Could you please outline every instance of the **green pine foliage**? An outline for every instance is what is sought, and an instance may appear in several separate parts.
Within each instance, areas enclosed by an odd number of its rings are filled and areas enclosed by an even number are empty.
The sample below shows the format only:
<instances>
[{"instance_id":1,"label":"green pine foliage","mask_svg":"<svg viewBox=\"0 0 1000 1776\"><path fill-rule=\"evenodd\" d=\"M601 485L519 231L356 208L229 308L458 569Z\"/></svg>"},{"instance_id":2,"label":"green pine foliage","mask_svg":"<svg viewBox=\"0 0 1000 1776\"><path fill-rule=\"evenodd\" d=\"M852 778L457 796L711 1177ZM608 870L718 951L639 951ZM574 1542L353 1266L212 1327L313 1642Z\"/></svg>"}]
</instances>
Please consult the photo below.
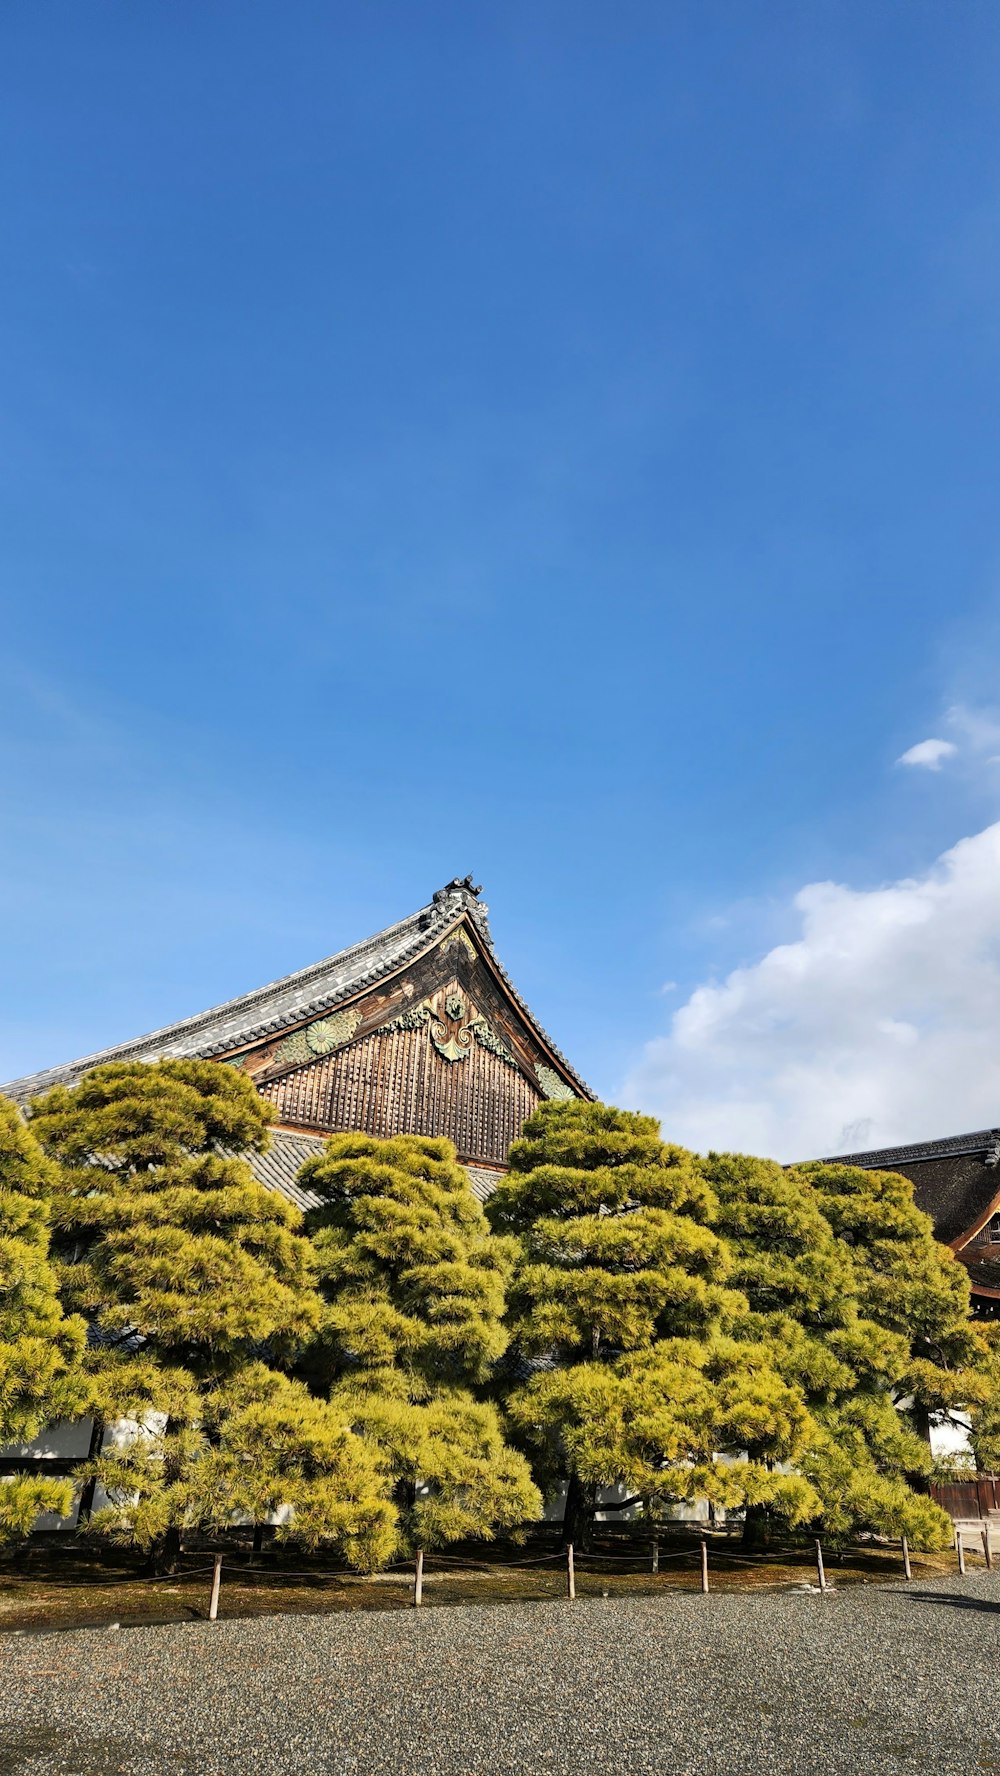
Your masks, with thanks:
<instances>
[{"instance_id":1,"label":"green pine foliage","mask_svg":"<svg viewBox=\"0 0 1000 1776\"><path fill-rule=\"evenodd\" d=\"M376 1570L392 1557L397 1541L395 1515L378 1451L354 1432L343 1413L312 1395L303 1383L252 1360L233 1369L225 1380L199 1386L188 1370L166 1368L145 1357L119 1361L117 1375L106 1365L99 1379L106 1390L106 1410L135 1424L134 1437L85 1467L83 1473L99 1480L110 1502L92 1518L92 1527L118 1542L133 1543L150 1551L174 1550L178 1528L214 1534L240 1521L258 1524L277 1516L276 1536L309 1547L333 1543L348 1561L361 1570Z\"/></svg>"},{"instance_id":2,"label":"green pine foliage","mask_svg":"<svg viewBox=\"0 0 1000 1776\"><path fill-rule=\"evenodd\" d=\"M798 1384L782 1376L767 1345L733 1331L747 1314L746 1298L731 1287L733 1263L725 1242L712 1227L716 1197L689 1153L663 1142L654 1119L601 1104L553 1102L540 1106L511 1150L509 1172L487 1205L493 1228L518 1238L520 1258L510 1291L509 1320L516 1355L539 1362L538 1374L512 1384L506 1403L545 1488L567 1479L566 1537L585 1547L599 1489L623 1485L652 1512L667 1504L704 1498L732 1506L766 1501L793 1522L809 1517L819 1503L809 1483L791 1469L813 1426Z\"/></svg>"},{"instance_id":3,"label":"green pine foliage","mask_svg":"<svg viewBox=\"0 0 1000 1776\"><path fill-rule=\"evenodd\" d=\"M508 1340L502 1323L505 1285L513 1254L511 1243L494 1237L449 1141L412 1136L386 1139L347 1133L331 1139L324 1154L305 1163L299 1181L323 1200L308 1217L326 1306L323 1325L303 1367L310 1380L377 1450L392 1479L402 1545L432 1547L472 1534L486 1538L541 1514L541 1500L524 1457L507 1444L498 1411L482 1391Z\"/></svg>"},{"instance_id":4,"label":"green pine foliage","mask_svg":"<svg viewBox=\"0 0 1000 1776\"><path fill-rule=\"evenodd\" d=\"M710 1154L698 1167L719 1200L718 1230L726 1236L735 1261L733 1280L745 1294L751 1311L738 1322L740 1334L768 1349L779 1373L807 1399L814 1426L797 1463L822 1502L817 1520L828 1534L906 1533L915 1546L936 1547L947 1541L949 1525L919 1483L930 1471L930 1447L915 1431L906 1409L916 1377L914 1346L903 1330L902 1281L890 1282L889 1254L865 1235L861 1195L853 1194L851 1212L837 1209L837 1191L818 1188L816 1169L795 1170L749 1156ZM918 1242L920 1264L934 1277L947 1270L950 1253L940 1268L928 1221L912 1209L912 1187L903 1179L892 1180L892 1226ZM939 1302L948 1302L947 1322L957 1342L956 1297L948 1279ZM766 1513L748 1513L748 1540L767 1537ZM862 1196L875 1202L885 1195L876 1174L855 1172L853 1178L873 1180Z\"/></svg>"},{"instance_id":5,"label":"green pine foliage","mask_svg":"<svg viewBox=\"0 0 1000 1776\"><path fill-rule=\"evenodd\" d=\"M952 1458L951 1467L965 1470L964 1477L968 1478L970 1469L992 1474L1000 1473L1000 1326L994 1322L977 1327L983 1343L983 1354L977 1367L981 1386L979 1396L971 1407L971 1459Z\"/></svg>"},{"instance_id":6,"label":"green pine foliage","mask_svg":"<svg viewBox=\"0 0 1000 1776\"><path fill-rule=\"evenodd\" d=\"M233 1517L293 1506L278 1534L337 1541L353 1558L377 1564L392 1546L385 1483L377 1462L341 1418L281 1373L319 1327L322 1312L311 1251L297 1210L256 1182L240 1152L265 1149L272 1110L237 1070L209 1062L170 1059L153 1064L120 1062L93 1070L74 1088L58 1087L32 1102L30 1126L60 1171L53 1193L54 1255L65 1301L92 1320L100 1341L89 1362L94 1407L100 1419L132 1422L133 1442L96 1458L84 1474L104 1487L112 1502L92 1519L94 1528L149 1548L159 1562L173 1557L184 1529L217 1527Z\"/></svg>"},{"instance_id":7,"label":"green pine foliage","mask_svg":"<svg viewBox=\"0 0 1000 1776\"><path fill-rule=\"evenodd\" d=\"M884 1393L895 1409L895 1449L888 1435L884 1471L904 1474L920 1505L925 1546L944 1545L950 1537L951 1523L927 1496L932 1465L929 1437L932 1426L950 1421L962 1427L965 1413L976 1414L993 1395L988 1342L971 1318L969 1274L950 1250L935 1238L931 1219L914 1205L912 1182L900 1174L818 1163L803 1168L825 1218L849 1255L856 1281L859 1314L871 1330L865 1351L881 1350L880 1373Z\"/></svg>"},{"instance_id":8,"label":"green pine foliage","mask_svg":"<svg viewBox=\"0 0 1000 1776\"><path fill-rule=\"evenodd\" d=\"M906 1357L893 1384L895 1401L923 1441L931 1427L976 1404L983 1390L982 1369L988 1346L970 1316L970 1286L967 1271L953 1253L935 1237L931 1218L914 1206L912 1182L902 1175L839 1165L809 1165L802 1170L816 1194L818 1206L850 1258L856 1281L859 1311L866 1320L904 1341ZM924 1459L920 1471L926 1475L929 1467Z\"/></svg>"},{"instance_id":9,"label":"green pine foliage","mask_svg":"<svg viewBox=\"0 0 1000 1776\"><path fill-rule=\"evenodd\" d=\"M49 1423L78 1416L86 1410L86 1390L80 1368L86 1329L82 1319L64 1316L58 1297L56 1276L49 1259L49 1208L59 1175L25 1125L16 1105L0 1096L0 1443L29 1442ZM24 1474L0 1480L0 1542L27 1534L38 1515L48 1510L63 1515L72 1507L72 1482Z\"/></svg>"},{"instance_id":10,"label":"green pine foliage","mask_svg":"<svg viewBox=\"0 0 1000 1776\"><path fill-rule=\"evenodd\" d=\"M157 1063L117 1063L96 1069L73 1088L59 1086L31 1103L31 1129L62 1171L53 1199L54 1244L64 1295L73 1308L98 1323L105 1343L152 1341L162 1361L182 1364L202 1376L222 1375L256 1345L282 1351L297 1348L317 1325L319 1307L312 1281L311 1254L296 1210L255 1181L239 1150L264 1150L271 1110L238 1071L211 1062L170 1060Z\"/></svg>"}]
</instances>

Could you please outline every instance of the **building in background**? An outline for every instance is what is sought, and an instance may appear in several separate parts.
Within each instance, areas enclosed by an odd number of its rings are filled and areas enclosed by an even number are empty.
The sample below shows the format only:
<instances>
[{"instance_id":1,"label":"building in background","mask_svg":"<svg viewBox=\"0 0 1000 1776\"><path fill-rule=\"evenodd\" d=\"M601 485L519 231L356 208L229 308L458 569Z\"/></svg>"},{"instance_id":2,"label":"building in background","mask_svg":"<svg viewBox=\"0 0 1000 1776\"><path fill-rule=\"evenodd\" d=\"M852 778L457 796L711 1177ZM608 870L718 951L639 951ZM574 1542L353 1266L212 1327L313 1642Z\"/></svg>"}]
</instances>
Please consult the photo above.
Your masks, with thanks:
<instances>
[{"instance_id":1,"label":"building in background","mask_svg":"<svg viewBox=\"0 0 1000 1776\"><path fill-rule=\"evenodd\" d=\"M976 1316L989 1319L1000 1314L1000 1130L996 1128L917 1144L838 1156L826 1162L901 1173L913 1182L916 1205L932 1218L937 1237L954 1251L969 1273Z\"/></svg>"},{"instance_id":2,"label":"building in background","mask_svg":"<svg viewBox=\"0 0 1000 1776\"><path fill-rule=\"evenodd\" d=\"M0 1089L20 1103L57 1083L74 1084L89 1068L114 1060L184 1056L223 1061L244 1070L278 1113L270 1151L251 1160L262 1181L305 1208L310 1201L296 1186L297 1171L332 1132L361 1130L378 1136L413 1133L450 1137L480 1199L489 1194L525 1119L544 1098L590 1098L594 1095L549 1038L515 988L496 955L480 891L469 877L453 880L415 913L351 948L220 1006L101 1052L14 1081ZM833 1162L901 1172L913 1181L917 1205L931 1215L938 1235L968 1267L978 1314L1000 1314L1000 1130L992 1129L918 1144L840 1156Z\"/></svg>"}]
</instances>

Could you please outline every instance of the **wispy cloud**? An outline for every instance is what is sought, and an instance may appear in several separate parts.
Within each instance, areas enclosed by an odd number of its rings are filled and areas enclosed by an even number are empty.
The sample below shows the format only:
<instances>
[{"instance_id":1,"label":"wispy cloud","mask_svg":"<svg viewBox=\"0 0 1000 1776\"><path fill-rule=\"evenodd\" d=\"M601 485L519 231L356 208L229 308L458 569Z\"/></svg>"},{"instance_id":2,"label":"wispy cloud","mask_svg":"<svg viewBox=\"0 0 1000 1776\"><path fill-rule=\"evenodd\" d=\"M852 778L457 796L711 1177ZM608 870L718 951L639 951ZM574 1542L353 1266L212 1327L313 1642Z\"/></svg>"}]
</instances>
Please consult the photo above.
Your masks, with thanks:
<instances>
[{"instance_id":1,"label":"wispy cloud","mask_svg":"<svg viewBox=\"0 0 1000 1776\"><path fill-rule=\"evenodd\" d=\"M951 706L947 713L947 722L958 737L960 746L970 754L979 756L994 754L1000 747L1000 712L993 708L957 703ZM988 762L997 762L992 757Z\"/></svg>"},{"instance_id":2,"label":"wispy cloud","mask_svg":"<svg viewBox=\"0 0 1000 1776\"><path fill-rule=\"evenodd\" d=\"M738 1148L793 1159L993 1126L1000 1121L1000 827L999 822L957 843L924 874L865 891L829 881L809 884L796 893L789 909L800 934L723 979L699 986L675 1014L667 1034L647 1045L625 1087L625 1099L660 1114L667 1136L697 1148Z\"/></svg>"},{"instance_id":3,"label":"wispy cloud","mask_svg":"<svg viewBox=\"0 0 1000 1776\"><path fill-rule=\"evenodd\" d=\"M958 748L955 743L941 738L931 737L914 744L897 759L897 764L939 771L944 760L957 754Z\"/></svg>"},{"instance_id":4,"label":"wispy cloud","mask_svg":"<svg viewBox=\"0 0 1000 1776\"><path fill-rule=\"evenodd\" d=\"M1000 710L994 707L955 701L946 709L942 719L946 732L952 737L930 736L912 745L896 759L898 765L939 772L946 761L957 761L967 774L979 772L984 764L992 767L1000 762Z\"/></svg>"}]
</instances>

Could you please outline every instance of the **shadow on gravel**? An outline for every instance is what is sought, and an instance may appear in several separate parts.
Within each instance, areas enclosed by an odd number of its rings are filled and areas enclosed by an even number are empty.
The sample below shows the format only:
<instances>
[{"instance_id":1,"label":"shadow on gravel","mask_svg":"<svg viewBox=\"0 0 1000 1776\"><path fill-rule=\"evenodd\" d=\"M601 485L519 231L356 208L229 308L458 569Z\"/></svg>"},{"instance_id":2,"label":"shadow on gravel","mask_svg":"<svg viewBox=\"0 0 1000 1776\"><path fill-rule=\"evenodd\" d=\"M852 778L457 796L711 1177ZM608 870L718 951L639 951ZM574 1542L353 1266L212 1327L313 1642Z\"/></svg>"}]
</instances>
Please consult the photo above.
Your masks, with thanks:
<instances>
[{"instance_id":1,"label":"shadow on gravel","mask_svg":"<svg viewBox=\"0 0 1000 1776\"><path fill-rule=\"evenodd\" d=\"M74 1776L119 1776L128 1769L130 1755L135 1753L135 1744L115 1737L93 1737L74 1732L71 1739L64 1727L21 1727L10 1734L0 1731L0 1776L17 1776L32 1764L41 1761L45 1768L71 1770ZM56 1761L68 1758L71 1762Z\"/></svg>"},{"instance_id":2,"label":"shadow on gravel","mask_svg":"<svg viewBox=\"0 0 1000 1776\"><path fill-rule=\"evenodd\" d=\"M912 1591L906 1591L902 1594L908 1602L925 1603L989 1613L1000 1613L1000 1603L951 1593Z\"/></svg>"}]
</instances>

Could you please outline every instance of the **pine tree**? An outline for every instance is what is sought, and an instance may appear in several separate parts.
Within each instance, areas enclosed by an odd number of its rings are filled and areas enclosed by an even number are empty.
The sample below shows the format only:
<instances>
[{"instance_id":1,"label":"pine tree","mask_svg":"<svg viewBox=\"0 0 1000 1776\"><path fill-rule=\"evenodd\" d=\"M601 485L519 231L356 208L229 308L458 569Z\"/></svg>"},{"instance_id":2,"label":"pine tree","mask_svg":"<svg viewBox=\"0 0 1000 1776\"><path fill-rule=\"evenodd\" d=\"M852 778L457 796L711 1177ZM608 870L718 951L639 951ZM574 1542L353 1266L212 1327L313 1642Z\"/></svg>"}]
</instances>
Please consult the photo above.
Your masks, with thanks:
<instances>
[{"instance_id":1,"label":"pine tree","mask_svg":"<svg viewBox=\"0 0 1000 1776\"><path fill-rule=\"evenodd\" d=\"M799 1457L800 1468L821 1499L820 1523L828 1533L906 1533L915 1545L938 1546L948 1531L945 1517L912 1487L913 1475L929 1470L929 1452L897 1407L911 1375L911 1348L896 1326L874 1317L868 1246L862 1237L855 1246L839 1236L825 1196L803 1172L744 1155L709 1155L698 1167L719 1198L718 1230L726 1235L736 1263L733 1280L746 1295L751 1311L739 1324L742 1335L767 1347L786 1381L804 1391L815 1427ZM746 1540L751 1543L767 1540L768 1512L750 1510L747 1515Z\"/></svg>"},{"instance_id":2,"label":"pine tree","mask_svg":"<svg viewBox=\"0 0 1000 1776\"><path fill-rule=\"evenodd\" d=\"M449 1140L407 1136L384 1140L358 1133L333 1137L323 1155L307 1162L299 1179L323 1201L308 1217L327 1306L322 1328L305 1364L311 1382L378 1449L392 1477L403 1544L430 1548L471 1534L486 1538L540 1514L541 1502L524 1457L507 1445L496 1407L483 1397L483 1387L507 1342L502 1323L505 1282L512 1256L509 1242L494 1238Z\"/></svg>"},{"instance_id":3,"label":"pine tree","mask_svg":"<svg viewBox=\"0 0 1000 1776\"><path fill-rule=\"evenodd\" d=\"M980 1385L978 1398L971 1403L971 1458L963 1465L983 1473L995 1474L1000 1472L1000 1324L986 1323L976 1328L983 1342L983 1353L976 1368Z\"/></svg>"},{"instance_id":4,"label":"pine tree","mask_svg":"<svg viewBox=\"0 0 1000 1776\"><path fill-rule=\"evenodd\" d=\"M49 1260L49 1201L57 1180L57 1170L45 1157L14 1104L0 1096L0 1443L31 1441L48 1423L79 1416L87 1407L81 1364L86 1329L83 1320L63 1315L59 1302L55 1274ZM0 1481L0 1541L26 1535L41 1512L68 1513L72 1503L73 1483L24 1473Z\"/></svg>"},{"instance_id":5,"label":"pine tree","mask_svg":"<svg viewBox=\"0 0 1000 1776\"><path fill-rule=\"evenodd\" d=\"M961 1424L964 1412L982 1396L987 1344L971 1318L969 1274L952 1252L935 1237L932 1219L914 1205L912 1181L899 1174L840 1165L814 1165L801 1168L816 1194L818 1206L850 1258L856 1281L861 1317L904 1343L905 1355L892 1384L895 1403L925 1445L933 1426L950 1421ZM924 1484L930 1467L929 1450L924 1450L914 1476Z\"/></svg>"},{"instance_id":6,"label":"pine tree","mask_svg":"<svg viewBox=\"0 0 1000 1776\"><path fill-rule=\"evenodd\" d=\"M303 1383L253 1360L232 1368L225 1380L199 1385L188 1369L169 1369L138 1356L104 1368L101 1377L114 1415L135 1421L140 1434L89 1464L110 1500L93 1521L110 1539L161 1552L160 1565L174 1554L178 1527L216 1535L241 1520L258 1525L277 1515L277 1536L311 1548L330 1542L355 1567L373 1571L390 1559L397 1548L396 1518L378 1451L355 1432L343 1413L310 1393Z\"/></svg>"},{"instance_id":7,"label":"pine tree","mask_svg":"<svg viewBox=\"0 0 1000 1776\"><path fill-rule=\"evenodd\" d=\"M728 1286L732 1264L725 1244L709 1224L715 1212L714 1195L687 1152L663 1142L654 1119L600 1104L550 1102L541 1106L511 1150L509 1172L487 1206L492 1226L519 1239L521 1258L510 1293L509 1319L516 1353L540 1364L539 1374L511 1388L506 1405L533 1455L543 1485L567 1480L565 1533L577 1546L587 1546L599 1488L626 1485L651 1512L667 1503L705 1498L726 1505L769 1502L793 1522L809 1515L818 1502L808 1483L786 1470L813 1427L800 1390L780 1375L768 1348L729 1333L747 1307L745 1299Z\"/></svg>"},{"instance_id":8,"label":"pine tree","mask_svg":"<svg viewBox=\"0 0 1000 1776\"><path fill-rule=\"evenodd\" d=\"M909 1432L896 1460L914 1493L927 1495L931 1471L931 1431L936 1424L964 1424L964 1415L990 1394L988 1344L971 1318L968 1272L934 1234L933 1220L914 1205L911 1181L897 1172L870 1172L854 1165L807 1165L802 1169L822 1212L853 1268L860 1318L870 1330L864 1357L877 1353L877 1377L895 1412L895 1423ZM942 1540L947 1540L947 1527L929 1499L923 1499L926 1524L937 1518Z\"/></svg>"},{"instance_id":9,"label":"pine tree","mask_svg":"<svg viewBox=\"0 0 1000 1776\"><path fill-rule=\"evenodd\" d=\"M93 1070L74 1088L58 1087L32 1102L30 1125L61 1171L53 1199L54 1248L64 1299L96 1328L91 1385L100 1419L134 1421L139 1430L129 1448L97 1456L86 1472L111 1498L93 1526L149 1548L157 1565L172 1563L184 1529L215 1527L248 1507L248 1500L295 1503L295 1517L278 1533L333 1537L371 1561L384 1558L387 1542L384 1482L372 1455L341 1421L280 1373L317 1329L322 1309L300 1212L257 1183L240 1152L265 1149L271 1110L237 1070L209 1062L170 1059L153 1064L121 1062ZM270 1432L268 1421L293 1423L301 1457ZM239 1436L240 1460L229 1460Z\"/></svg>"}]
</instances>

